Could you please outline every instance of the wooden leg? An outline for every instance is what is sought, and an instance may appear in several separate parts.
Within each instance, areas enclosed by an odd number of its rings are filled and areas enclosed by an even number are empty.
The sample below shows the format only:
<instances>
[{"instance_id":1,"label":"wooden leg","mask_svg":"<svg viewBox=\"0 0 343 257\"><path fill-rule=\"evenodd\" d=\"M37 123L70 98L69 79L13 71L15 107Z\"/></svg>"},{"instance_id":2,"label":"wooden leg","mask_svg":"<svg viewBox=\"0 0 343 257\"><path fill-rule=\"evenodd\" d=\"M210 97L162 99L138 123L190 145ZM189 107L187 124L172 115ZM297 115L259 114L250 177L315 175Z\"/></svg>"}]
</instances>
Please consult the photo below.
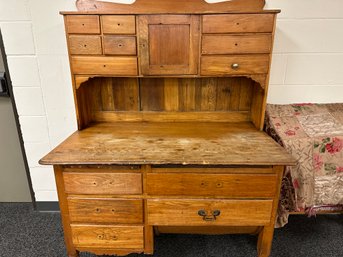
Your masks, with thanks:
<instances>
[{"instance_id":1,"label":"wooden leg","mask_svg":"<svg viewBox=\"0 0 343 257\"><path fill-rule=\"evenodd\" d=\"M270 255L273 238L274 230L274 226L265 226L261 231L258 236L258 241L257 245L258 257L267 257Z\"/></svg>"},{"instance_id":2,"label":"wooden leg","mask_svg":"<svg viewBox=\"0 0 343 257\"><path fill-rule=\"evenodd\" d=\"M154 231L152 226L148 226L146 225L144 229L145 231L145 240L144 253L146 254L150 254L152 255L154 251Z\"/></svg>"},{"instance_id":3,"label":"wooden leg","mask_svg":"<svg viewBox=\"0 0 343 257\"><path fill-rule=\"evenodd\" d=\"M78 251L70 252L68 250L68 257L79 257L79 252Z\"/></svg>"}]
</instances>

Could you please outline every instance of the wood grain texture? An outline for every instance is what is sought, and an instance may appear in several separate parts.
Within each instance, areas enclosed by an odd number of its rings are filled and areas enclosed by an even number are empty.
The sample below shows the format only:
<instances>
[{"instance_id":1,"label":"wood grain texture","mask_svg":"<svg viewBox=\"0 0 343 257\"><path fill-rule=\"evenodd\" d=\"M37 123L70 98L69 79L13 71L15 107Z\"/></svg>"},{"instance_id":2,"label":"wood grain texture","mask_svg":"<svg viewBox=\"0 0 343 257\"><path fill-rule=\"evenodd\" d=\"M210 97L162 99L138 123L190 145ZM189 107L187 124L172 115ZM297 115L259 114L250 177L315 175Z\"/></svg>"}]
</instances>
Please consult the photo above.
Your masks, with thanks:
<instances>
[{"instance_id":1,"label":"wood grain texture","mask_svg":"<svg viewBox=\"0 0 343 257\"><path fill-rule=\"evenodd\" d=\"M251 97L253 90L253 82L245 78L200 78L195 79L175 78L155 78L151 79L140 79L140 89L141 111L172 111L189 112L193 111L197 112L220 111L246 111L250 110L251 101Z\"/></svg>"},{"instance_id":2,"label":"wood grain texture","mask_svg":"<svg viewBox=\"0 0 343 257\"><path fill-rule=\"evenodd\" d=\"M137 57L90 57L86 56L78 57L75 56L71 58L71 63L74 74L88 74L86 75L95 74L116 76L133 76L138 74L137 67Z\"/></svg>"},{"instance_id":3,"label":"wood grain texture","mask_svg":"<svg viewBox=\"0 0 343 257\"><path fill-rule=\"evenodd\" d=\"M272 42L272 38L271 34L256 34L252 35L202 35L202 54L244 54L251 53L249 54L258 53L270 53L271 49Z\"/></svg>"},{"instance_id":4,"label":"wood grain texture","mask_svg":"<svg viewBox=\"0 0 343 257\"><path fill-rule=\"evenodd\" d=\"M274 14L232 14L228 15L222 14L217 15L202 15L202 33L240 33L263 32L273 32L273 24Z\"/></svg>"},{"instance_id":5,"label":"wood grain texture","mask_svg":"<svg viewBox=\"0 0 343 257\"><path fill-rule=\"evenodd\" d=\"M166 112L152 111L130 112L120 112L103 111L99 112L94 112L94 120L98 122L116 122L120 121L133 122L193 122L195 126L197 122L211 122L209 123L218 122L232 122L237 123L242 122L246 122L250 121L250 113L246 111L236 112L203 112Z\"/></svg>"},{"instance_id":6,"label":"wood grain texture","mask_svg":"<svg viewBox=\"0 0 343 257\"><path fill-rule=\"evenodd\" d=\"M65 192L71 194L142 194L142 179L141 174L137 173L87 173L65 172L63 175L64 180Z\"/></svg>"},{"instance_id":7,"label":"wood grain texture","mask_svg":"<svg viewBox=\"0 0 343 257\"><path fill-rule=\"evenodd\" d=\"M252 174L200 174L203 172L199 168L199 173L193 174L177 173L167 173L169 169L165 169L166 173L160 174L147 174L147 191L149 195L155 195L162 196L167 195L171 196L174 195L184 196L182 195L197 196L208 196L242 198L270 198L275 195L276 187L277 186L276 175L270 174L263 174L265 175L257 174L252 170Z\"/></svg>"},{"instance_id":8,"label":"wood grain texture","mask_svg":"<svg viewBox=\"0 0 343 257\"><path fill-rule=\"evenodd\" d=\"M79 257L78 251L76 249L73 243L70 222L68 203L67 199L67 195L65 191L63 179L63 168L60 166L54 166L54 171L55 177L58 196L62 222L64 234L64 240L68 257Z\"/></svg>"},{"instance_id":9,"label":"wood grain texture","mask_svg":"<svg viewBox=\"0 0 343 257\"><path fill-rule=\"evenodd\" d=\"M173 123L163 122L156 123L119 122L115 123L101 123L76 132L39 162L43 164L131 164L185 164L209 165L213 164L224 165L294 165L294 159L277 143L263 132L259 131L250 123L203 123L199 122L189 123L177 122Z\"/></svg>"},{"instance_id":10,"label":"wood grain texture","mask_svg":"<svg viewBox=\"0 0 343 257\"><path fill-rule=\"evenodd\" d=\"M68 33L73 34L100 34L100 27L99 16L97 15L68 15L66 19L66 24Z\"/></svg>"},{"instance_id":11,"label":"wood grain texture","mask_svg":"<svg viewBox=\"0 0 343 257\"><path fill-rule=\"evenodd\" d=\"M260 227L250 226L246 227L242 226L198 226L200 227L194 226L184 226L180 227L172 226L155 226L155 230L157 230L157 233L180 234L195 234L216 235L239 234L249 234L253 235L258 233L256 232L260 230Z\"/></svg>"},{"instance_id":12,"label":"wood grain texture","mask_svg":"<svg viewBox=\"0 0 343 257\"><path fill-rule=\"evenodd\" d=\"M69 216L72 223L76 222L91 223L100 223L123 224L138 224L143 222L143 204L142 200L109 199L99 198L88 198L72 197L68 197Z\"/></svg>"},{"instance_id":13,"label":"wood grain texture","mask_svg":"<svg viewBox=\"0 0 343 257\"><path fill-rule=\"evenodd\" d=\"M274 231L275 222L279 203L279 198L281 190L281 185L283 176L284 168L283 166L275 166L274 165L273 170L278 177L277 180L278 181L276 194L274 196L270 224L267 225L262 228L258 236L257 249L258 253L258 257L267 257L270 255L273 237Z\"/></svg>"},{"instance_id":14,"label":"wood grain texture","mask_svg":"<svg viewBox=\"0 0 343 257\"><path fill-rule=\"evenodd\" d=\"M108 35L103 37L104 45L104 54L107 55L135 55L137 54L136 49L136 37L132 36L110 36Z\"/></svg>"},{"instance_id":15,"label":"wood grain texture","mask_svg":"<svg viewBox=\"0 0 343 257\"><path fill-rule=\"evenodd\" d=\"M131 15L102 15L101 18L103 33L106 34L134 34L136 33L135 20L135 16Z\"/></svg>"},{"instance_id":16,"label":"wood grain texture","mask_svg":"<svg viewBox=\"0 0 343 257\"><path fill-rule=\"evenodd\" d=\"M265 54L259 55L236 55L224 56L220 55L216 56L210 55L201 57L201 75L213 76L228 75L234 75L257 74L264 74L268 73L269 67L269 55ZM236 69L231 66L238 63L239 67Z\"/></svg>"},{"instance_id":17,"label":"wood grain texture","mask_svg":"<svg viewBox=\"0 0 343 257\"><path fill-rule=\"evenodd\" d=\"M123 249L127 248L131 249L136 248L142 249L144 245L143 230L143 226L119 226L105 225L80 225L72 224L71 226L73 243L77 247L88 247L111 248L116 248Z\"/></svg>"},{"instance_id":18,"label":"wood grain texture","mask_svg":"<svg viewBox=\"0 0 343 257\"><path fill-rule=\"evenodd\" d=\"M102 53L101 38L100 36L84 35L70 35L69 38L69 50L71 55L101 55Z\"/></svg>"},{"instance_id":19,"label":"wood grain texture","mask_svg":"<svg viewBox=\"0 0 343 257\"><path fill-rule=\"evenodd\" d=\"M125 4L108 3L99 1L89 0L77 0L77 7L79 11L108 13L129 14L138 14L155 13L159 14L164 13L207 13L230 12L261 12L265 4L265 0L233 0L229 2L216 3L210 4L202 0L190 0L186 1L178 0L161 1L151 0L138 0L129 5Z\"/></svg>"},{"instance_id":20,"label":"wood grain texture","mask_svg":"<svg viewBox=\"0 0 343 257\"><path fill-rule=\"evenodd\" d=\"M150 225L179 226L227 226L231 225L250 226L262 226L270 223L273 200L178 200L148 199L148 221ZM214 210L220 210L220 214L215 220L209 221L204 220L203 217L198 215L198 210L204 210L210 215Z\"/></svg>"}]
</instances>

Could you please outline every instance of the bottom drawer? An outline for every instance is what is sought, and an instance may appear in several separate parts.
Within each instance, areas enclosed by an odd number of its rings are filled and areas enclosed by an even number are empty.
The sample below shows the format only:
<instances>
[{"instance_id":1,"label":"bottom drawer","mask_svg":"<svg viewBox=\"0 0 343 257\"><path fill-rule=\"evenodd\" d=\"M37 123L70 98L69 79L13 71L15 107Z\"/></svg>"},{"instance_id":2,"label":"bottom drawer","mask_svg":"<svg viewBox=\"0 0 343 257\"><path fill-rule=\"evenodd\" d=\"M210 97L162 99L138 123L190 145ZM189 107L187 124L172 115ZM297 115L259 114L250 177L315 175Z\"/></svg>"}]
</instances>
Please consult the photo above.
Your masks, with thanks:
<instances>
[{"instance_id":1,"label":"bottom drawer","mask_svg":"<svg viewBox=\"0 0 343 257\"><path fill-rule=\"evenodd\" d=\"M270 222L272 210L273 200L157 200L147 200L148 216L149 225L183 226L207 226L211 225L242 226L261 226L269 224Z\"/></svg>"},{"instance_id":2,"label":"bottom drawer","mask_svg":"<svg viewBox=\"0 0 343 257\"><path fill-rule=\"evenodd\" d=\"M81 225L71 224L72 239L73 243L76 247L96 247L110 249L133 249L138 248L142 249L144 246L143 230L143 226L109 226L87 225Z\"/></svg>"}]
</instances>

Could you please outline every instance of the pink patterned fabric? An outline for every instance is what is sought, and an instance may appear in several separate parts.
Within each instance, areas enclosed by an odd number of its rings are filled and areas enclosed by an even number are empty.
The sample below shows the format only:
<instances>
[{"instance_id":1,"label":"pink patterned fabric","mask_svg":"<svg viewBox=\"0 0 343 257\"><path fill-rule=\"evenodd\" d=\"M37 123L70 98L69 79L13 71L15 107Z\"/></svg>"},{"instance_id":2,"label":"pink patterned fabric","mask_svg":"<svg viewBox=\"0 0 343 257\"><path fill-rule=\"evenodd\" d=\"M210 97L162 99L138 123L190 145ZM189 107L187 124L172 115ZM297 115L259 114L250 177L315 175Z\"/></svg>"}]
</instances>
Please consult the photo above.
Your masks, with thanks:
<instances>
[{"instance_id":1,"label":"pink patterned fabric","mask_svg":"<svg viewBox=\"0 0 343 257\"><path fill-rule=\"evenodd\" d=\"M287 167L283 181L278 215L277 226L284 226L288 221L288 212L293 211L306 211L310 214L314 214L319 210L343 210L343 104L308 104L278 105L267 105L265 130L270 135L286 149L297 161L297 165L293 167Z\"/></svg>"}]
</instances>

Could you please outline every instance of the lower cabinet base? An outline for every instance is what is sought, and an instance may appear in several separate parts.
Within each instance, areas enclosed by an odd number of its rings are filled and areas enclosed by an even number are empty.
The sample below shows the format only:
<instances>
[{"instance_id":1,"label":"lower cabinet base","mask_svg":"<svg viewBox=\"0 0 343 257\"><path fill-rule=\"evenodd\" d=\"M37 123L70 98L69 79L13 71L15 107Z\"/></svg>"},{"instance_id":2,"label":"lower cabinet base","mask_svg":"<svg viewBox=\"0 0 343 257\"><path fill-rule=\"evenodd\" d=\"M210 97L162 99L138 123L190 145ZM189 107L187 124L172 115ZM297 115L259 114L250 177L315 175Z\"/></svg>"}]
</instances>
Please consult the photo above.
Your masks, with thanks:
<instances>
[{"instance_id":1,"label":"lower cabinet base","mask_svg":"<svg viewBox=\"0 0 343 257\"><path fill-rule=\"evenodd\" d=\"M271 246L274 228L273 227L267 226L263 227L257 226L213 226L186 227L174 226L157 226L153 227L154 233L156 235L168 233L169 234L195 234L212 235L235 234L246 234L257 235L258 237L257 247L258 257L268 257L270 253ZM139 253L149 254L153 255L153 238L149 240L151 245L146 245L150 243L145 244L145 249L139 248L133 249L129 248L125 249L117 249L90 247L76 247L74 253L70 252L68 253L68 257L79 257L79 252L87 252L92 253L98 255L105 255L126 256L133 253L141 254Z\"/></svg>"}]
</instances>

